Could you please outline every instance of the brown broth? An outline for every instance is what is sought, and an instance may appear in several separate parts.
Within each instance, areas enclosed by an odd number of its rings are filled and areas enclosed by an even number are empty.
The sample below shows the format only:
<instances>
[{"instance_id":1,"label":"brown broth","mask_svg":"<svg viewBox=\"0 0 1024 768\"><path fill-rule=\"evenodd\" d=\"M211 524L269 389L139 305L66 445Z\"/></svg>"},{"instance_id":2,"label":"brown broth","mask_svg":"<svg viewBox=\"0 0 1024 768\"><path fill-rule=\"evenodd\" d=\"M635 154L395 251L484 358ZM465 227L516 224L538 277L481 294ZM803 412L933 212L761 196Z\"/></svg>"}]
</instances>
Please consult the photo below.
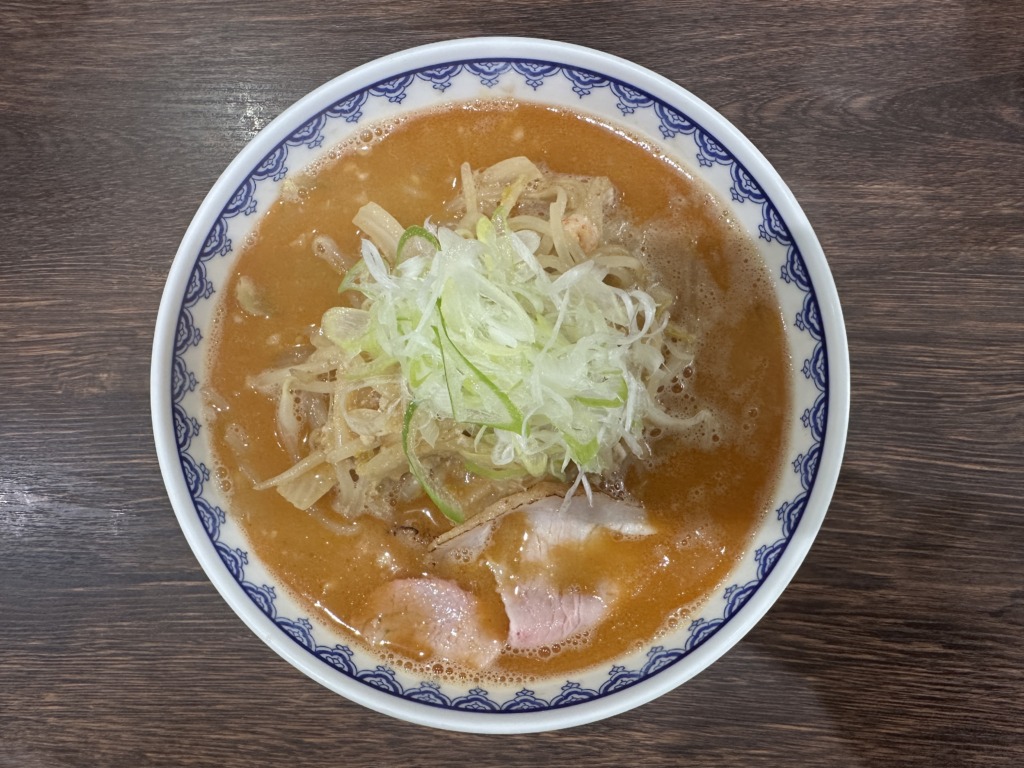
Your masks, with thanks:
<instances>
[{"instance_id":1,"label":"brown broth","mask_svg":"<svg viewBox=\"0 0 1024 768\"><path fill-rule=\"evenodd\" d=\"M678 295L674 313L699 333L697 356L681 391L665 393L680 411L709 406L717 416L717 428L696 444L662 438L654 442L656 460L632 465L626 474L627 490L642 502L658 534L635 541L606 536L564 569L566 582L586 587L613 573L623 595L587 639L534 653L503 653L484 678L512 683L580 670L636 650L681 621L717 589L749 546L780 474L788 413L790 364L779 306L757 249L701 184L646 144L613 127L569 111L509 102L485 102L421 114L367 131L323 166L298 178L288 194L272 206L240 258L219 310L210 386L216 397L211 437L219 463L217 475L230 498L230 513L245 530L253 551L318 622L352 633L368 596L384 580L435 573L483 595L485 619L499 634L508 625L491 575L485 568L448 561L431 568L422 561L422 544L394 534L394 524L365 515L347 530L321 505L303 513L272 491L255 492L252 482L278 474L292 464L275 433L275 402L248 386L247 377L308 353L308 336L327 308L338 303L338 275L311 251L313 233L326 233L348 254L358 254L360 234L350 222L361 204L375 200L406 225L446 219L443 203L454 195L461 162L480 168L514 155L524 155L556 172L609 176L634 221L645 222L643 249L655 274ZM390 662L445 677L462 672L410 646L386 654ZM236 302L236 284L243 275L258 289L267 316L246 314ZM421 529L445 529L426 501L398 512ZM521 519L511 514L494 536L514 536ZM227 445L228 429L246 446L240 453Z\"/></svg>"}]
</instances>

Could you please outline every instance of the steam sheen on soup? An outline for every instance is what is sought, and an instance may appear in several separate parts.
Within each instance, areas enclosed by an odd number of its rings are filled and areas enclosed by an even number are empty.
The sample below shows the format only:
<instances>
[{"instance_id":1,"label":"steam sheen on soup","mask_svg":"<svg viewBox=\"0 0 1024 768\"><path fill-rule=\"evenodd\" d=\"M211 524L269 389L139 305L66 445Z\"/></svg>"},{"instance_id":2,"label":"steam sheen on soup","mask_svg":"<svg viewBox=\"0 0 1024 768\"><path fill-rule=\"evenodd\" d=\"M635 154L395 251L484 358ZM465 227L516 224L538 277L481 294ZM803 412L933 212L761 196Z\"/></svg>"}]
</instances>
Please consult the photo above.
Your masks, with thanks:
<instances>
[{"instance_id":1,"label":"steam sheen on soup","mask_svg":"<svg viewBox=\"0 0 1024 768\"><path fill-rule=\"evenodd\" d=\"M638 649L680 624L715 591L749 546L780 473L788 412L790 364L780 309L756 246L701 184L674 161L617 127L572 111L506 101L486 101L448 107L375 125L332 153L320 166L291 178L241 254L218 310L207 397L218 480L253 550L316 621L367 647L390 664L439 678L516 683L579 671ZM393 364L347 390L346 411L339 415L336 393L347 374L331 324L364 323L370 273L364 240L377 242L383 281L430 265L458 237L490 239L495 228L555 279L562 274L554 261L599 264L598 279L627 305L653 296L659 308L634 311L634 329L648 346L629 359L652 359L647 373L636 376L610 395L545 395L524 411L511 394L526 383L502 383L485 369L453 325L459 310L486 335L488 322L443 292L423 305L437 316L431 339L448 388L430 411L422 363ZM589 434L558 426L558 403L599 417L594 433L604 435L606 413L624 408L622 439L588 447ZM533 427L564 435L567 453L523 454L519 463L479 466L474 456L513 455ZM448 401L455 416L491 405L522 417L495 426L482 417L465 425L436 414ZM566 382L575 374L579 330L563 333ZM537 326L553 338L571 322L565 309ZM360 431L356 418L375 429L375 442L345 449ZM639 421L631 409L648 395L654 398ZM519 342L506 340L493 355L512 355ZM333 423L344 421L341 435L325 436ZM368 352L361 348L351 355L364 366ZM460 366L466 376L453 386L453 371Z\"/></svg>"}]
</instances>

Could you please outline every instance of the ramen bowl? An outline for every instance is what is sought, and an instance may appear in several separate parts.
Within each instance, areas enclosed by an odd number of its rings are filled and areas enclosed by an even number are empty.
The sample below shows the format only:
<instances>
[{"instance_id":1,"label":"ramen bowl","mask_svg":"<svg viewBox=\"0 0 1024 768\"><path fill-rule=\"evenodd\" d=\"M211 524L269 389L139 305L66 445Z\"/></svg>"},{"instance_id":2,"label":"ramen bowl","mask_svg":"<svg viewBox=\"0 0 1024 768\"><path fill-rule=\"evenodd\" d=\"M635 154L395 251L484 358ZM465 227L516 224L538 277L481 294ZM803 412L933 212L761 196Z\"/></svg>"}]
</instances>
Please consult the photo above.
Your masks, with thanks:
<instances>
[{"instance_id":1,"label":"ramen bowl","mask_svg":"<svg viewBox=\"0 0 1024 768\"><path fill-rule=\"evenodd\" d=\"M390 55L350 71L299 100L257 135L226 169L200 206L172 263L157 319L151 377L152 416L161 470L175 514L202 568L233 610L275 652L317 682L355 702L402 720L457 731L503 733L551 730L586 723L629 710L676 688L724 654L764 615L792 579L820 527L836 483L845 442L849 400L848 350L838 297L821 247L792 193L764 157L721 115L678 85L632 63L598 51L555 42L516 38L477 38L433 44ZM771 274L782 311L792 366L787 456L767 512L743 558L710 597L674 629L616 660L576 674L532 680L526 685L459 684L411 672L404 665L390 664L311 618L252 549L216 476L203 397L218 301L244 244L291 177L325 158L336 146L378 122L446 104L494 97L564 107L613 123L648 142L707 185L757 243Z\"/></svg>"}]
</instances>

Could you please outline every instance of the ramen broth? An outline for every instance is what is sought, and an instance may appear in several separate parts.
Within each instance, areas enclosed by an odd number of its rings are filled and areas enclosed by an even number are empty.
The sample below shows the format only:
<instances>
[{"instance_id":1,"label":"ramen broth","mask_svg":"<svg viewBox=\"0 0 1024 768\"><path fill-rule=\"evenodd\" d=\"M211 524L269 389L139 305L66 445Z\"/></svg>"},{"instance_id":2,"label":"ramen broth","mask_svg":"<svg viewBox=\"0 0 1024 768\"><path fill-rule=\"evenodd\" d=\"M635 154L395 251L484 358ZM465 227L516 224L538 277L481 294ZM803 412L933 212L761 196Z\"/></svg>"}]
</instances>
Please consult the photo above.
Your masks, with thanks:
<instances>
[{"instance_id":1,"label":"ramen broth","mask_svg":"<svg viewBox=\"0 0 1024 768\"><path fill-rule=\"evenodd\" d=\"M208 390L217 478L229 499L230 514L246 532L252 550L314 619L356 642L375 610L371 595L389 581L430 577L454 582L478 599L479 626L486 637L505 637L510 628L492 571L477 562L428 554L424 542L452 527L424 496L397 504L391 519L366 514L350 520L337 515L325 498L308 511L297 510L274 490L254 491L253 484L286 470L295 460L282 446L275 430L276 400L250 386L252 375L304 359L324 310L341 302L338 272L312 251L314 235L328 234L355 263L362 234L350 223L360 206L374 200L406 225L451 219L445 205L456 195L461 163L480 168L520 154L556 172L609 177L617 190L619 215L638 224L643 234L638 246L652 271L677 297L671 314L697 335L695 357L678 386L664 393L668 406L686 414L705 407L714 415L712 425L697 437L649 436L654 458L629 464L622 481L629 496L641 502L653 535L632 538L605 530L545 569L562 587L584 593L610 583L616 595L598 626L561 642L525 650L506 647L483 670L433 657L416 621L374 651L389 663L432 676L513 683L574 672L643 648L663 632L685 623L688 616L721 586L731 568L748 550L781 471L788 413L790 364L779 305L755 244L732 221L726 208L686 171L648 145L611 125L562 109L499 101L461 105L394 120L366 130L311 171L291 177L243 250L219 308ZM512 561L528 525L524 515L512 513L494 523L489 547Z\"/></svg>"}]
</instances>

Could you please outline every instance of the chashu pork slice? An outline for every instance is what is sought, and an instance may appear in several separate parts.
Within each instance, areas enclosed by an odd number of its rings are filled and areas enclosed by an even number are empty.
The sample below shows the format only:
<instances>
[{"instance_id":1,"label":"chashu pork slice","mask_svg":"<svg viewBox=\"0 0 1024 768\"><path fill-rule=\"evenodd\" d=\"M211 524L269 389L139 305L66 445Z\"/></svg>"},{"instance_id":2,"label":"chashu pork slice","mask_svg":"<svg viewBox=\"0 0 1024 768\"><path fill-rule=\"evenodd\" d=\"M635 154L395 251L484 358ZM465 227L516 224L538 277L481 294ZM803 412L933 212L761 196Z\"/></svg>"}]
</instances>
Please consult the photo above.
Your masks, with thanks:
<instances>
[{"instance_id":1,"label":"chashu pork slice","mask_svg":"<svg viewBox=\"0 0 1024 768\"><path fill-rule=\"evenodd\" d=\"M368 641L381 648L391 647L417 658L442 658L457 664L476 669L485 668L500 652L505 642L495 629L488 627L483 620L478 599L453 581L435 578L407 578L392 581L376 589L369 597L360 630Z\"/></svg>"},{"instance_id":2,"label":"chashu pork slice","mask_svg":"<svg viewBox=\"0 0 1024 768\"><path fill-rule=\"evenodd\" d=\"M590 501L585 495L579 494L572 498L566 509L561 509L564 499L560 496L547 496L522 508L530 524L529 534L521 550L521 556L525 561L546 562L552 557L551 548L568 546L585 548L589 539L602 529L628 537L640 537L652 534L655 530L647 521L646 513L641 506L625 501L615 499L603 493L594 492Z\"/></svg>"},{"instance_id":3,"label":"chashu pork slice","mask_svg":"<svg viewBox=\"0 0 1024 768\"><path fill-rule=\"evenodd\" d=\"M506 584L499 589L509 621L508 645L514 649L528 650L561 644L570 638L588 631L597 626L603 619L609 607L608 595L584 593L576 589L560 589L547 580L534 578L514 585Z\"/></svg>"},{"instance_id":4,"label":"chashu pork slice","mask_svg":"<svg viewBox=\"0 0 1024 768\"><path fill-rule=\"evenodd\" d=\"M546 496L522 508L527 521L526 532L516 557L518 568L504 563L494 571L510 625L508 643L511 647L524 650L560 644L572 637L590 631L601 623L617 596L617 590L609 583L596 585L586 592L577 585L561 586L545 571L563 571L572 563L559 562L566 558L582 561L597 556L591 549L594 536L603 530L634 538L654 533L642 507L595 492L590 500L584 495L575 495L564 509L562 496ZM521 578L516 570L532 574Z\"/></svg>"},{"instance_id":5,"label":"chashu pork slice","mask_svg":"<svg viewBox=\"0 0 1024 768\"><path fill-rule=\"evenodd\" d=\"M591 500L579 493L564 506L564 489L548 482L499 502L458 530L439 538L434 549L435 557L483 558L494 575L509 622L508 646L526 650L559 644L596 627L605 617L618 594L610 583L585 590L578 585L564 586L564 579L556 580L552 574L571 565L564 558L584 560L597 556L591 549L599 532L611 532L627 537L642 537L654 532L641 506L593 492ZM513 514L524 515L525 535L514 552L502 551L492 545L492 534L505 516Z\"/></svg>"}]
</instances>

